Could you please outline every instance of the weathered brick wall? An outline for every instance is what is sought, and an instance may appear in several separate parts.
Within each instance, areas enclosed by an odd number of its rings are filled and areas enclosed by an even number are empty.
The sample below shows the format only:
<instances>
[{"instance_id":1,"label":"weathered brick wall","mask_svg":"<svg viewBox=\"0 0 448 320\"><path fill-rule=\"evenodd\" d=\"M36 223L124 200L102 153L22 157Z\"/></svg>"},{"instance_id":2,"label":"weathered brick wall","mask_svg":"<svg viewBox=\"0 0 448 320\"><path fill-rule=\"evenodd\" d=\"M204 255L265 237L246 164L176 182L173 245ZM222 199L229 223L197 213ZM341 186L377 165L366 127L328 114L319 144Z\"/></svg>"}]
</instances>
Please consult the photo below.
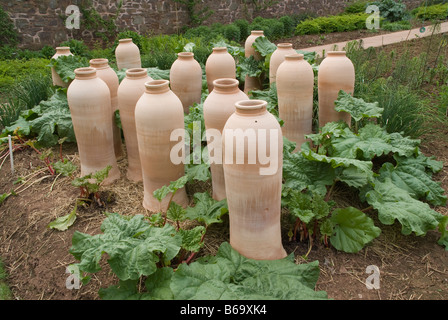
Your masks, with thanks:
<instances>
[{"instance_id":1,"label":"weathered brick wall","mask_svg":"<svg viewBox=\"0 0 448 320\"><path fill-rule=\"evenodd\" d=\"M71 4L80 6L86 1L78 0L17 0L13 1L7 0L1 0L1 5L13 21L22 38L22 46L32 48L39 48L47 44L55 46L70 38L83 39L90 44L94 39L93 31L83 28L83 21L81 16L81 30L68 30L64 24L65 9ZM228 23L240 18L250 19L260 15L266 17L272 17L310 12L320 15L334 14L341 12L349 0L288 0L280 1L268 6L264 6L269 0L254 1L242 0L202 0L200 7L208 7L215 12L204 24L210 24L215 22ZM155 33L173 33L189 23L189 17L185 6L172 0L124 0L116 23L119 30L134 30L142 34ZM102 16L107 17L112 15L116 12L118 0L91 0L92 5ZM410 7L414 7L421 3L421 0L403 0Z\"/></svg>"}]
</instances>

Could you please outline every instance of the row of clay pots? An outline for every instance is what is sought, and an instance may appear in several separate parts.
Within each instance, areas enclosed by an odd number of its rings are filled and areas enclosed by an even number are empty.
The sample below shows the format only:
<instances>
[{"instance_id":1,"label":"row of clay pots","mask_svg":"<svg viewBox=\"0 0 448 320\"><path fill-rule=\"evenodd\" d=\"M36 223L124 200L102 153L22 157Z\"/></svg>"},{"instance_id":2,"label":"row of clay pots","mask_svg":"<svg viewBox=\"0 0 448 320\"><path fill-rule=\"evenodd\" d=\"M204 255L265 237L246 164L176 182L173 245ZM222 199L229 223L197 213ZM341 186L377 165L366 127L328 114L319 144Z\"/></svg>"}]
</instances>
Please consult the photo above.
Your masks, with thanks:
<instances>
[{"instance_id":1,"label":"row of clay pots","mask_svg":"<svg viewBox=\"0 0 448 320\"><path fill-rule=\"evenodd\" d=\"M242 254L252 259L278 259L287 256L281 244L280 223L283 135L277 120L266 109L266 101L248 100L247 95L238 88L238 81L231 77L218 79L212 82L213 89L204 103L204 118L207 129L217 129L221 134L227 129L278 130L276 150L271 150L271 144L265 141L266 154L277 154L275 161L276 170L274 174L260 175L260 168L267 165L258 161L254 164L239 164L235 161L211 165L214 198L218 200L227 198L230 214L230 244ZM117 96L128 153L129 164L128 177L136 180L143 179L144 189L143 206L151 211L166 210L168 198L161 203L153 197L152 192L184 175L184 164L172 164L170 153L174 145L170 138L173 130L183 128L185 107L178 95L170 90L170 82L165 80L151 81L145 69L127 69L126 77L118 87ZM68 97L80 154L82 175L101 169L108 165L113 165L108 179L109 183L120 176L114 155L113 126L110 115L114 110L111 97L112 93L105 81L101 80L95 68L76 69L76 78L69 87ZM308 105L312 70L301 54L285 55L284 62L279 64L276 82L292 83L290 90L279 91L279 111L281 99L283 105ZM185 207L188 203L185 190L181 189L176 194L174 201ZM222 159L226 158L226 136L222 134L223 142L214 141L215 145L222 145ZM191 61L194 55L190 54L177 59ZM342 85L329 81L338 93ZM282 69L297 72L292 75L283 75ZM295 113L304 116L310 107ZM302 96L294 96L298 87L302 92ZM248 147L243 159L248 159ZM325 80L319 80L319 84L325 85ZM327 71L324 63L323 74ZM340 60L336 65L342 65Z\"/></svg>"}]
</instances>

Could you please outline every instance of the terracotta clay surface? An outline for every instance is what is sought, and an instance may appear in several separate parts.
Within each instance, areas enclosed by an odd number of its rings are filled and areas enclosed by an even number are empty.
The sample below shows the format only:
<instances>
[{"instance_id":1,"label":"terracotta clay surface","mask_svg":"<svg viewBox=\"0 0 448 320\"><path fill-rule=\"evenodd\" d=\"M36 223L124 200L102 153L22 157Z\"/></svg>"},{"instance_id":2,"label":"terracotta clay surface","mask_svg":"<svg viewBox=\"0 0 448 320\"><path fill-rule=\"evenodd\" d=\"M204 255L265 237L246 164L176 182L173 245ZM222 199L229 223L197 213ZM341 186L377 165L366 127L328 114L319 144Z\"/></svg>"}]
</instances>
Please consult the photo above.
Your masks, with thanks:
<instances>
[{"instance_id":1,"label":"terracotta clay surface","mask_svg":"<svg viewBox=\"0 0 448 320\"><path fill-rule=\"evenodd\" d=\"M92 68L79 68L75 70L75 78L70 85L67 92L67 97L72 117L73 125L78 147L81 166L81 177L103 169L109 165L112 166L108 176L102 184L109 184L120 177L120 172L117 165L114 150L112 123L110 117L110 109L111 103L110 96L110 92L107 84L96 75L96 69Z\"/></svg>"},{"instance_id":2,"label":"terracotta clay surface","mask_svg":"<svg viewBox=\"0 0 448 320\"><path fill-rule=\"evenodd\" d=\"M224 78L231 78L236 79L236 66L235 59L228 52L226 47L214 47L211 55L207 59L205 68L206 74L207 82L209 93L213 91L213 81L217 79Z\"/></svg>"},{"instance_id":3,"label":"terracotta clay surface","mask_svg":"<svg viewBox=\"0 0 448 320\"><path fill-rule=\"evenodd\" d=\"M278 68L283 61L285 60L285 56L295 54L296 52L293 48L293 47L292 43L281 43L277 45L277 49L273 52L270 59L269 70L269 74L270 84L276 82L276 77Z\"/></svg>"},{"instance_id":4,"label":"terracotta clay surface","mask_svg":"<svg viewBox=\"0 0 448 320\"><path fill-rule=\"evenodd\" d=\"M239 80L229 78L219 79L214 81L214 90L208 96L204 102L203 111L208 145L209 157L211 161L210 165L212 180L213 198L219 201L226 198L224 175L222 164L222 139L221 138L223 128L228 119L235 111L235 105L237 101L249 99L247 95L238 88ZM214 159L221 160L217 164Z\"/></svg>"},{"instance_id":5,"label":"terracotta clay surface","mask_svg":"<svg viewBox=\"0 0 448 320\"><path fill-rule=\"evenodd\" d=\"M246 40L245 43L245 57L247 58L253 55L255 60L260 61L262 58L261 54L255 50L256 49L252 46L256 39L261 36L264 36L264 32L261 30L253 30ZM245 78L244 91L246 94L250 91L255 90L260 90L262 87L262 82L260 77L252 77L246 76Z\"/></svg>"},{"instance_id":6,"label":"terracotta clay surface","mask_svg":"<svg viewBox=\"0 0 448 320\"><path fill-rule=\"evenodd\" d=\"M299 150L301 145L306 141L305 136L312 133L313 110L314 72L310 64L304 58L303 54L294 54L285 56L285 61L280 65L277 71L277 79L276 83L277 87L279 116L284 122L282 129L283 135L288 139L296 143L296 150Z\"/></svg>"},{"instance_id":7,"label":"terracotta clay surface","mask_svg":"<svg viewBox=\"0 0 448 320\"><path fill-rule=\"evenodd\" d=\"M336 121L342 120L346 122L350 125L351 121L351 117L348 113L336 111L334 102L338 97L339 91L342 90L353 95L355 82L355 70L352 62L346 55L346 51L332 51L327 53L327 57L322 61L319 67L318 78L319 119L319 126L323 127L326 123Z\"/></svg>"},{"instance_id":8,"label":"terracotta clay surface","mask_svg":"<svg viewBox=\"0 0 448 320\"><path fill-rule=\"evenodd\" d=\"M70 85L69 84L64 82L55 70L53 66L51 69L53 85L58 86L64 87L68 87ZM56 52L52 57L52 59L56 59L60 56L64 56L73 55L70 51L70 47L58 47L56 48Z\"/></svg>"},{"instance_id":9,"label":"terracotta clay surface","mask_svg":"<svg viewBox=\"0 0 448 320\"><path fill-rule=\"evenodd\" d=\"M111 101L111 113L110 117L112 122L114 141L114 147L115 155L117 159L121 158L123 154L121 135L121 131L118 127L115 120L115 111L118 110L118 98L117 93L119 85L119 81L118 77L116 73L109 65L108 59L92 59L89 66L95 68L97 72L97 76L105 82L108 86L110 91Z\"/></svg>"},{"instance_id":10,"label":"terracotta clay surface","mask_svg":"<svg viewBox=\"0 0 448 320\"><path fill-rule=\"evenodd\" d=\"M116 49L115 52L117 66L119 70L124 69L137 68L141 68L141 62L140 51L137 45L133 43L131 37L126 39L120 39L119 44Z\"/></svg>"},{"instance_id":11,"label":"terracotta clay surface","mask_svg":"<svg viewBox=\"0 0 448 320\"><path fill-rule=\"evenodd\" d=\"M169 89L169 81L165 80L154 80L146 83L146 90L137 103L135 111L136 126L140 158L142 167L144 191L143 207L152 212L166 212L169 201L172 196L168 195L160 202L152 195L154 191L185 175L184 162L175 163L171 155L171 150L180 142L176 141L171 141L171 135L176 129L184 133L184 116L182 104L178 97ZM185 188L177 190L172 200L185 208L188 204L188 200ZM183 147L185 142L181 141Z\"/></svg>"},{"instance_id":12,"label":"terracotta clay surface","mask_svg":"<svg viewBox=\"0 0 448 320\"><path fill-rule=\"evenodd\" d=\"M224 160L223 164L230 223L230 243L234 249L248 258L260 260L272 260L284 258L286 254L282 244L280 219L281 209L283 142L281 128L276 118L266 110L267 102L260 100L244 100L236 103L236 111L228 120L224 128L223 141ZM266 155L270 156L266 160Z\"/></svg>"},{"instance_id":13,"label":"terracotta clay surface","mask_svg":"<svg viewBox=\"0 0 448 320\"><path fill-rule=\"evenodd\" d=\"M142 180L142 172L139 153L135 121L135 109L137 102L145 91L145 83L154 79L149 77L145 68L133 68L126 70L126 77L121 82L118 89L118 105L120 112L120 116L127 154L128 162L127 177L129 180L137 182Z\"/></svg>"},{"instance_id":14,"label":"terracotta clay surface","mask_svg":"<svg viewBox=\"0 0 448 320\"><path fill-rule=\"evenodd\" d=\"M178 58L172 65L170 71L170 83L171 89L178 97L181 100L185 114L189 112L189 108L195 103L201 103L202 83L202 69L199 63L194 58L194 54L191 52L182 52L178 54Z\"/></svg>"}]
</instances>

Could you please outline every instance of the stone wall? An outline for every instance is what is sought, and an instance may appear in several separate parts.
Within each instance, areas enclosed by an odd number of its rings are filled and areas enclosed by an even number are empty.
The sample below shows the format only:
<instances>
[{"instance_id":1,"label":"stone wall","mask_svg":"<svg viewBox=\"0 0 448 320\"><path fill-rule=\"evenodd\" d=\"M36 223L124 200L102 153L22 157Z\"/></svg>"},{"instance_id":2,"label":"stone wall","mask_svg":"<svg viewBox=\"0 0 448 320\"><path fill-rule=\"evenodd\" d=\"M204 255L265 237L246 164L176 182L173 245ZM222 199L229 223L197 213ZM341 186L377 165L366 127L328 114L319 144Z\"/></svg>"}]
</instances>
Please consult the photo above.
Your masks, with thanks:
<instances>
[{"instance_id":1,"label":"stone wall","mask_svg":"<svg viewBox=\"0 0 448 320\"><path fill-rule=\"evenodd\" d=\"M89 3L105 18L112 16L117 10L118 0L93 0L89 1L77 0L17 0L13 1L1 0L2 7L10 16L21 36L21 46L29 48L40 48L45 45L56 46L62 42L72 38L84 40L88 43L92 43L95 38L93 31L83 28L83 19L81 15L80 23L82 27L78 30L74 29L70 30L65 27L64 20L66 7L70 5L76 5L81 6ZM335 14L341 12L349 0L286 0L282 1L262 0L257 1L241 0L202 0L197 9L209 7L215 13L203 24L209 24L217 22L224 23L229 23L237 19L244 18L249 20L259 15L266 17L276 17L284 15L307 13L314 13L318 15ZM116 23L119 31L126 30L133 30L143 34L174 33L184 26L189 25L189 16L185 6L173 0L124 0ZM422 0L403 0L410 8L419 5Z\"/></svg>"}]
</instances>

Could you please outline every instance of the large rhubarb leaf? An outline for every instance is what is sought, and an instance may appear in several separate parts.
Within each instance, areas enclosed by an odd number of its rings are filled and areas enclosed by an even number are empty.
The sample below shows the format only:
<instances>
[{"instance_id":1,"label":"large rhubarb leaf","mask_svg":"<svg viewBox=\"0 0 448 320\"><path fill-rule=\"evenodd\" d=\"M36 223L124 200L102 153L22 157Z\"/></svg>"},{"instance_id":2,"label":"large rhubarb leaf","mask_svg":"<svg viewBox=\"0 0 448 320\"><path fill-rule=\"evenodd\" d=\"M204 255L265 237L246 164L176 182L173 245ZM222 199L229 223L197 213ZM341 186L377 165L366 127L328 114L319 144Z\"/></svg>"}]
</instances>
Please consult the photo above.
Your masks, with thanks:
<instances>
[{"instance_id":1,"label":"large rhubarb leaf","mask_svg":"<svg viewBox=\"0 0 448 320\"><path fill-rule=\"evenodd\" d=\"M335 102L335 110L339 112L346 112L350 114L355 121L359 121L365 118L376 118L381 117L382 113L385 109L378 107L379 102L369 103L365 102L363 99L355 98L350 94L346 93L345 91L341 90L339 93L338 99Z\"/></svg>"},{"instance_id":2,"label":"large rhubarb leaf","mask_svg":"<svg viewBox=\"0 0 448 320\"><path fill-rule=\"evenodd\" d=\"M378 211L379 220L386 225L392 225L397 219L402 226L402 233L407 236L413 232L419 236L423 236L430 230L437 228L443 216L439 213L431 209L428 204L415 199L406 191L395 185L390 178L385 178L384 181L375 180L373 190L366 192L365 197L366 201Z\"/></svg>"},{"instance_id":3,"label":"large rhubarb leaf","mask_svg":"<svg viewBox=\"0 0 448 320\"><path fill-rule=\"evenodd\" d=\"M444 195L445 190L436 182L426 172L422 170L422 166L416 165L408 165L400 163L396 166L391 163L385 163L379 171L380 176L377 178L384 182L388 177L394 185L408 192L413 198L427 201L431 204L437 206L445 206L448 198Z\"/></svg>"},{"instance_id":4,"label":"large rhubarb leaf","mask_svg":"<svg viewBox=\"0 0 448 320\"><path fill-rule=\"evenodd\" d=\"M334 227L334 232L330 238L331 244L338 250L351 253L355 253L361 250L368 243L377 237L378 237L381 232L379 228L374 225L373 220L364 213L357 209L352 207L334 210L331 217L331 221Z\"/></svg>"},{"instance_id":5,"label":"large rhubarb leaf","mask_svg":"<svg viewBox=\"0 0 448 320\"><path fill-rule=\"evenodd\" d=\"M325 195L327 191L326 186L333 184L336 175L335 170L330 164L325 162L311 161L305 158L305 157L301 152L295 153L284 152L283 173L283 177L285 180L285 186L300 191L308 188L310 191L315 192L321 195Z\"/></svg>"},{"instance_id":6,"label":"large rhubarb leaf","mask_svg":"<svg viewBox=\"0 0 448 320\"><path fill-rule=\"evenodd\" d=\"M92 273L100 270L99 262L103 253L107 253L109 257L108 261L113 271L120 280L135 280L144 275L149 275L155 272L157 269L156 263L160 262L160 256L164 263L174 258L180 250L182 242L182 237L175 230L173 226L167 224L162 228L153 227L145 221L143 216L139 215L135 216L130 219L116 214L110 214L105 220L101 228L103 233L92 236L81 233L77 231L73 234L71 252L80 262L77 266L83 271Z\"/></svg>"},{"instance_id":7,"label":"large rhubarb leaf","mask_svg":"<svg viewBox=\"0 0 448 320\"><path fill-rule=\"evenodd\" d=\"M273 43L269 41L267 37L261 36L262 37L257 37L252 45L263 57L265 57L272 54L276 49L277 51L277 46Z\"/></svg>"},{"instance_id":8,"label":"large rhubarb leaf","mask_svg":"<svg viewBox=\"0 0 448 320\"><path fill-rule=\"evenodd\" d=\"M210 196L208 192L203 193L195 193L194 196L195 207L188 207L186 211L186 218L200 222L204 223L208 226L214 223L222 223L221 217L228 212L227 202L225 199L220 201L216 201Z\"/></svg>"},{"instance_id":9,"label":"large rhubarb leaf","mask_svg":"<svg viewBox=\"0 0 448 320\"><path fill-rule=\"evenodd\" d=\"M359 134L355 134L348 128L344 129L340 136L332 138L332 145L330 150L330 155L334 157L339 157L357 159L372 160L375 156L377 157L391 153L395 153L401 156L409 157L418 154L418 148L420 141L404 137L398 133L389 134L382 128L372 123L370 123L359 130Z\"/></svg>"},{"instance_id":10,"label":"large rhubarb leaf","mask_svg":"<svg viewBox=\"0 0 448 320\"><path fill-rule=\"evenodd\" d=\"M256 300L278 299L282 300L319 299L327 299L327 294L322 291L317 292L314 290L319 274L318 262L296 265L292 256L279 260L265 260L259 261L246 258L233 249L228 243L223 243L217 253L216 257L208 257L189 264L181 264L172 277L170 287L176 300L182 300Z\"/></svg>"},{"instance_id":11,"label":"large rhubarb leaf","mask_svg":"<svg viewBox=\"0 0 448 320\"><path fill-rule=\"evenodd\" d=\"M52 59L49 66L54 68L55 70L61 78L63 82L67 83L75 79L75 69L83 67L88 67L90 62L86 58L74 55L70 55L68 56L60 56L56 59Z\"/></svg>"}]
</instances>

